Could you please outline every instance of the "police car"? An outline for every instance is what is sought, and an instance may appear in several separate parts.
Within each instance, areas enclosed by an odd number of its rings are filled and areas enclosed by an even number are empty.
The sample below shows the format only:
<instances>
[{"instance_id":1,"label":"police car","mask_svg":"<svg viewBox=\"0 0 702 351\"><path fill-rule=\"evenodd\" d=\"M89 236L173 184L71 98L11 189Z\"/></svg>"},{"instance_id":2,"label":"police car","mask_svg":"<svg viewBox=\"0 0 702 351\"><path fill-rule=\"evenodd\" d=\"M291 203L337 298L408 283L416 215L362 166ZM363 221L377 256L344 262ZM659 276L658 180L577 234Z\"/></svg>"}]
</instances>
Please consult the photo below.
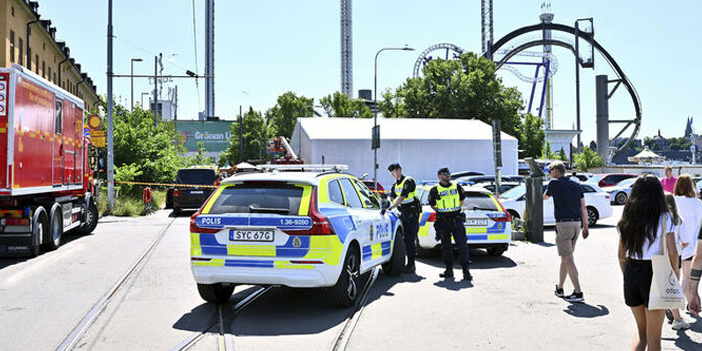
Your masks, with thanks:
<instances>
[{"instance_id":1,"label":"police car","mask_svg":"<svg viewBox=\"0 0 702 351\"><path fill-rule=\"evenodd\" d=\"M466 197L463 208L466 215L465 226L467 237L467 243L470 248L486 248L489 255L500 256L508 249L511 242L511 218L493 194L484 188L464 187ZM433 225L436 220L436 212L428 205L428 196L432 186L424 185L418 187L418 195L423 206L419 221L419 229L417 239L417 253L421 256L427 256L436 248L440 246L440 241L436 240L436 232Z\"/></svg>"},{"instance_id":2,"label":"police car","mask_svg":"<svg viewBox=\"0 0 702 351\"><path fill-rule=\"evenodd\" d=\"M341 306L351 306L360 293L360 275L380 265L387 274L399 274L403 271L405 252L401 236L402 228L397 216L391 212L381 215L379 201L359 179L342 171L346 168L339 166L280 165L267 167L260 173L246 173L225 179L212 195L190 219L191 251L191 269L201 297L208 302L223 302L228 300L236 284L279 285L300 288L327 288L331 304Z\"/></svg>"}]
</instances>

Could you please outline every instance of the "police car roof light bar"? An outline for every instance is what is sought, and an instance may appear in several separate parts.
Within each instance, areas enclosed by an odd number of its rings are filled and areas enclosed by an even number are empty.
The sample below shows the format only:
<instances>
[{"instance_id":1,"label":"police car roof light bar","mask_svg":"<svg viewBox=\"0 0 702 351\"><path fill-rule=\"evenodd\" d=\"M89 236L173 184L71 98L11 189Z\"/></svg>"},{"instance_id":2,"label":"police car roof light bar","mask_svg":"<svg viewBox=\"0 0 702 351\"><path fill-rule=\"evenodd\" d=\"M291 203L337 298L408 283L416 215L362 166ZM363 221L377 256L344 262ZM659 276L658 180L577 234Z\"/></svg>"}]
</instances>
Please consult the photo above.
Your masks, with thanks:
<instances>
[{"instance_id":1,"label":"police car roof light bar","mask_svg":"<svg viewBox=\"0 0 702 351\"><path fill-rule=\"evenodd\" d=\"M332 171L339 172L348 171L348 165L332 164L298 164L278 165L274 165L260 165L261 170L270 172L275 170L280 171L298 171L307 172L305 171L314 172L327 172Z\"/></svg>"}]
</instances>

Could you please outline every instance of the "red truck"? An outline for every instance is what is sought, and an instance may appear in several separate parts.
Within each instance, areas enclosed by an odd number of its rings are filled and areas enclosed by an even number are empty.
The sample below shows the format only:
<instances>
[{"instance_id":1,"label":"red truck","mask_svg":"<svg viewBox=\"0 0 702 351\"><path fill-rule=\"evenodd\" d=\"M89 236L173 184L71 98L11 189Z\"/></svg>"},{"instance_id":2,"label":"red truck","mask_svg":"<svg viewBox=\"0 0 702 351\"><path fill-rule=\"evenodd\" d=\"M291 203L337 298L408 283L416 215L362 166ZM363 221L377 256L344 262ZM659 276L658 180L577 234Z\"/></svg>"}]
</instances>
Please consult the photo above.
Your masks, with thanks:
<instances>
[{"instance_id":1,"label":"red truck","mask_svg":"<svg viewBox=\"0 0 702 351\"><path fill-rule=\"evenodd\" d=\"M93 171L97 165L96 149L84 135L83 126L84 104L82 100L21 66L14 65L10 68L0 68L0 256L37 256L41 248L54 251L60 244L63 233L73 229L87 235L95 229L98 219L98 212L94 199Z\"/></svg>"}]
</instances>

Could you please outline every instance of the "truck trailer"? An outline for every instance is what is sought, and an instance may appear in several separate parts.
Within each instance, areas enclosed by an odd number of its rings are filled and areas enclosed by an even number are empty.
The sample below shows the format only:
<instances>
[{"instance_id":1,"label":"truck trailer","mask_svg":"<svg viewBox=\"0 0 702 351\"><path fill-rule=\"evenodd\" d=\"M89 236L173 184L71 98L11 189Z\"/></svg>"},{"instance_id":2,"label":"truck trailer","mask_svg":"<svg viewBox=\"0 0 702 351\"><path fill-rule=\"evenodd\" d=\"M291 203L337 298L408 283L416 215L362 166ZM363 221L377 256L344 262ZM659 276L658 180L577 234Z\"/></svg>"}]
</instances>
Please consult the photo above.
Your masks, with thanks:
<instances>
[{"instance_id":1,"label":"truck trailer","mask_svg":"<svg viewBox=\"0 0 702 351\"><path fill-rule=\"evenodd\" d=\"M21 66L13 64L11 68L0 68L0 256L37 256L42 249L49 251L59 247L63 233L74 230L87 235L95 229L98 219L98 211L94 200L95 186L93 179L97 166L97 151L83 131L84 101Z\"/></svg>"}]
</instances>

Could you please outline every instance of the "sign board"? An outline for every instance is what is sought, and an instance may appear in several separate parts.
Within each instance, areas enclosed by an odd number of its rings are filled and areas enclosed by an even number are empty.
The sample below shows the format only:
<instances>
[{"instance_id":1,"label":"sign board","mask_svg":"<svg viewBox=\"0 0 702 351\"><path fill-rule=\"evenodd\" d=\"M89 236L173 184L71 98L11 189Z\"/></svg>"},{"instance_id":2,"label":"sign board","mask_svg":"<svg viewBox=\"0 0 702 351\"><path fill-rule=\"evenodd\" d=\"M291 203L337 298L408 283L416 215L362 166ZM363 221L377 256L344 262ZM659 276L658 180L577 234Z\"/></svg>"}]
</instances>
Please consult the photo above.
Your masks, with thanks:
<instances>
[{"instance_id":1,"label":"sign board","mask_svg":"<svg viewBox=\"0 0 702 351\"><path fill-rule=\"evenodd\" d=\"M90 133L92 143L97 147L105 147L106 145L106 132L102 130L91 130Z\"/></svg>"},{"instance_id":2,"label":"sign board","mask_svg":"<svg viewBox=\"0 0 702 351\"><path fill-rule=\"evenodd\" d=\"M177 121L177 130L179 137L185 139L184 146L188 152L197 152L199 149L198 142L200 142L206 151L213 152L223 152L229 147L229 140L232 135L230 129L233 121L181 121Z\"/></svg>"},{"instance_id":3,"label":"sign board","mask_svg":"<svg viewBox=\"0 0 702 351\"><path fill-rule=\"evenodd\" d=\"M381 126L377 125L372 128L372 150L379 149L380 147L380 127Z\"/></svg>"},{"instance_id":4,"label":"sign board","mask_svg":"<svg viewBox=\"0 0 702 351\"><path fill-rule=\"evenodd\" d=\"M91 114L88 118L87 123L88 128L90 128L90 130L97 130L101 129L102 125L102 119L99 115L95 114Z\"/></svg>"}]
</instances>

